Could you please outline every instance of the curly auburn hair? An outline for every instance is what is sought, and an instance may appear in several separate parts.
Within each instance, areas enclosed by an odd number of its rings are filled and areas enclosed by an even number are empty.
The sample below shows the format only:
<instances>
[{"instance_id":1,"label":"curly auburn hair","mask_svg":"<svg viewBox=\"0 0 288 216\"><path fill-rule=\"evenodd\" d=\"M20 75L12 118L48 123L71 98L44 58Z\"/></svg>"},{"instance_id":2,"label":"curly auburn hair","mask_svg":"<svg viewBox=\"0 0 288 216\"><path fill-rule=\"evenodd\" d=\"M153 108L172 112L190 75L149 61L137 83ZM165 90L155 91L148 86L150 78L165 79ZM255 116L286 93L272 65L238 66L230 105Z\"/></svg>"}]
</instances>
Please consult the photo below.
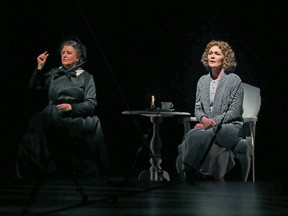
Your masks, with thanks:
<instances>
[{"instance_id":1,"label":"curly auburn hair","mask_svg":"<svg viewBox=\"0 0 288 216\"><path fill-rule=\"evenodd\" d=\"M221 50L224 56L223 65L224 70L227 72L233 72L236 68L237 64L235 54L231 47L228 43L224 41L220 41L212 40L207 45L203 54L202 55L201 61L203 65L207 71L211 71L211 70L208 63L208 54L210 49L214 46L218 46Z\"/></svg>"}]
</instances>

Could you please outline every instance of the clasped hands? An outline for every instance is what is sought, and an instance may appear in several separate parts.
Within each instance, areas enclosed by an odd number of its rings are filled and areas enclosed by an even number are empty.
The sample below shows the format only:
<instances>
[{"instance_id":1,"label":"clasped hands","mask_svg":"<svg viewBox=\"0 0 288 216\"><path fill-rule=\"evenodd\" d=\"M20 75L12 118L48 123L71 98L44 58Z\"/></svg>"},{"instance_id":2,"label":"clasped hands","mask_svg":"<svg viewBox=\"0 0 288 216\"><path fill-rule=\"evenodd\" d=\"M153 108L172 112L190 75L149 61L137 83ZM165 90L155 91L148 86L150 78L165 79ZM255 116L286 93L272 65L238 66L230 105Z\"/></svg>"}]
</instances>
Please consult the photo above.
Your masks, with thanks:
<instances>
[{"instance_id":1,"label":"clasped hands","mask_svg":"<svg viewBox=\"0 0 288 216\"><path fill-rule=\"evenodd\" d=\"M56 106L59 111L62 112L68 112L72 110L72 106L70 104L66 103L61 103L63 104L59 104Z\"/></svg>"},{"instance_id":2,"label":"clasped hands","mask_svg":"<svg viewBox=\"0 0 288 216\"><path fill-rule=\"evenodd\" d=\"M204 115L201 119L201 121L194 126L194 128L207 129L212 128L210 127L215 127L217 125L215 121L212 119L205 116Z\"/></svg>"}]
</instances>

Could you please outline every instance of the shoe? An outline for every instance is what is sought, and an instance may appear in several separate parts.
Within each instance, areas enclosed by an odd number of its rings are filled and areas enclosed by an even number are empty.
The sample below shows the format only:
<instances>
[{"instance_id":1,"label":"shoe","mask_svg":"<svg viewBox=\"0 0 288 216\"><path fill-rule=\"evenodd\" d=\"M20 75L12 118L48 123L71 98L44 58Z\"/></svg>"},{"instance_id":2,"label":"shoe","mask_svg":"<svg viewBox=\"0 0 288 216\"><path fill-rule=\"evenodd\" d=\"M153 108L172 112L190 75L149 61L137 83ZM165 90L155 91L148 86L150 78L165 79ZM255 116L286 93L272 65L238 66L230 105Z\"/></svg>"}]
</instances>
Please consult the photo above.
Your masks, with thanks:
<instances>
[{"instance_id":1,"label":"shoe","mask_svg":"<svg viewBox=\"0 0 288 216\"><path fill-rule=\"evenodd\" d=\"M215 176L215 181L220 182L225 182L225 180L223 176Z\"/></svg>"},{"instance_id":2,"label":"shoe","mask_svg":"<svg viewBox=\"0 0 288 216\"><path fill-rule=\"evenodd\" d=\"M185 172L183 171L179 171L181 172L178 172L180 180L180 181L184 183L186 181Z\"/></svg>"},{"instance_id":3,"label":"shoe","mask_svg":"<svg viewBox=\"0 0 288 216\"><path fill-rule=\"evenodd\" d=\"M194 182L199 180L200 178L199 173L193 169L188 169L190 170L186 170L182 173L184 173L184 176L185 182L189 184L193 184Z\"/></svg>"},{"instance_id":4,"label":"shoe","mask_svg":"<svg viewBox=\"0 0 288 216\"><path fill-rule=\"evenodd\" d=\"M185 183L189 184L193 184L195 180L195 176L192 176L194 175L190 172L184 172Z\"/></svg>"}]
</instances>

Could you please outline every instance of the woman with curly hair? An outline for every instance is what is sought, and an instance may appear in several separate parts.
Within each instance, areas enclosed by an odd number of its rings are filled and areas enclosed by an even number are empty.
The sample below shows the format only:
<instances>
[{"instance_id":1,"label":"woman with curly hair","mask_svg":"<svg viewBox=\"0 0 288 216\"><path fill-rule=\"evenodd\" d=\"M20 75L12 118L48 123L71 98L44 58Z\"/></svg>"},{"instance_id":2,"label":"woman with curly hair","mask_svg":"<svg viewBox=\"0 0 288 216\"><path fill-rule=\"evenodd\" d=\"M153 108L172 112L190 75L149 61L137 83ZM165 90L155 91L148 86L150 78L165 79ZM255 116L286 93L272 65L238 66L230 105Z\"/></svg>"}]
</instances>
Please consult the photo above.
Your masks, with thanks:
<instances>
[{"instance_id":1,"label":"woman with curly hair","mask_svg":"<svg viewBox=\"0 0 288 216\"><path fill-rule=\"evenodd\" d=\"M176 163L178 172L183 181L191 182L195 181L200 174L206 176L213 176L216 181L224 181L224 175L235 165L233 149L237 143L241 138L243 121L242 116L242 105L244 95L241 78L234 73L237 65L234 52L228 43L223 41L216 41L214 40L208 43L202 56L201 61L208 73L200 77L197 83L195 106L194 114L198 122L186 135L184 141L178 146L179 154Z\"/></svg>"}]
</instances>

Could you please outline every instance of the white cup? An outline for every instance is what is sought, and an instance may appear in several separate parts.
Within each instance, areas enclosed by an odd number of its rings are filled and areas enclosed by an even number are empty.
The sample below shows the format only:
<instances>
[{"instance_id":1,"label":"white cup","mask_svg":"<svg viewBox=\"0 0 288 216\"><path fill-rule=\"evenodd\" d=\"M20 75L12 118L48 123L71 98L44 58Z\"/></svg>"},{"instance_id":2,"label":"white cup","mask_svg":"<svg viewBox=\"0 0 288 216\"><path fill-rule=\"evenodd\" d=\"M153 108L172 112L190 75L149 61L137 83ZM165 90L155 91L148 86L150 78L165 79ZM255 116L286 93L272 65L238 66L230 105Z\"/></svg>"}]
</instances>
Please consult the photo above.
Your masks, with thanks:
<instances>
[{"instance_id":1,"label":"white cup","mask_svg":"<svg viewBox=\"0 0 288 216\"><path fill-rule=\"evenodd\" d=\"M164 110L169 110L173 108L174 104L171 102L161 102L161 109Z\"/></svg>"}]
</instances>

